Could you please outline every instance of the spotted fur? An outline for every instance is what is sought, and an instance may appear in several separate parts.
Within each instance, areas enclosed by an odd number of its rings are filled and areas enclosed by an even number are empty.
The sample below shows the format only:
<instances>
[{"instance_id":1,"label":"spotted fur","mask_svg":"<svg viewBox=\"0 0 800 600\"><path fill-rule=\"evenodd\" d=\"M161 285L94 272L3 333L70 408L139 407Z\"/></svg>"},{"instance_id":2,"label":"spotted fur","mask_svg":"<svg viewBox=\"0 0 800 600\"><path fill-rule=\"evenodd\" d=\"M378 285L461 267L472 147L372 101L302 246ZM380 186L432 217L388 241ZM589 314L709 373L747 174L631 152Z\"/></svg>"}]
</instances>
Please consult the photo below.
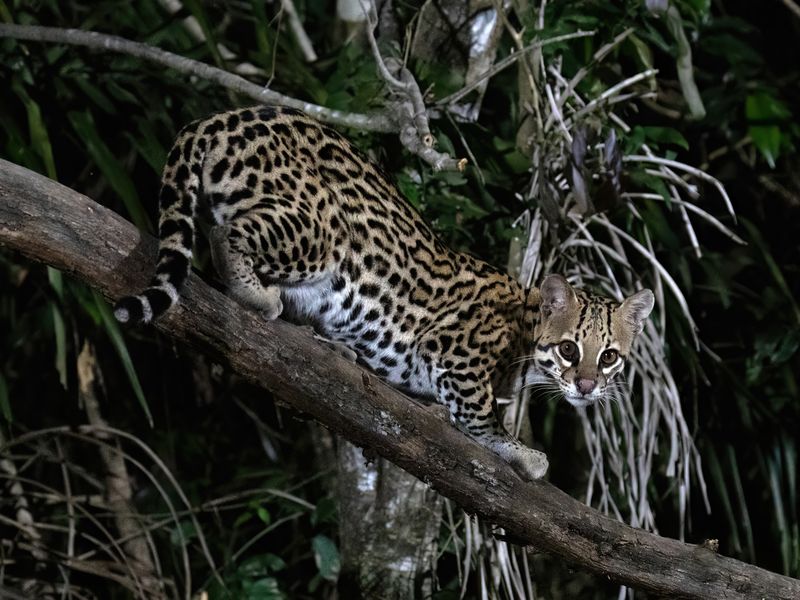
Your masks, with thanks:
<instances>
[{"instance_id":1,"label":"spotted fur","mask_svg":"<svg viewBox=\"0 0 800 600\"><path fill-rule=\"evenodd\" d=\"M391 383L414 394L433 398L447 406L458 424L513 465L525 478L540 478L548 468L545 455L524 446L504 430L496 414L495 393L537 381L558 385L571 404L586 405L602 397L607 384L619 371L652 305L652 293L643 291L620 304L572 289L561 276L546 277L541 289L526 290L506 274L469 255L455 252L443 244L399 193L386 175L335 131L297 111L285 108L255 107L219 114L184 127L167 158L159 201L159 256L152 284L140 294L122 299L114 309L118 321L133 323L150 322L174 305L190 268L199 198L206 202L214 221L209 237L214 265L236 299L273 319L282 314L313 324L321 334L353 350L360 361ZM599 364L598 356L611 348L619 354L616 364ZM566 357L558 351L565 339L575 343L576 354ZM517 358L534 350L523 364Z\"/></svg>"}]
</instances>

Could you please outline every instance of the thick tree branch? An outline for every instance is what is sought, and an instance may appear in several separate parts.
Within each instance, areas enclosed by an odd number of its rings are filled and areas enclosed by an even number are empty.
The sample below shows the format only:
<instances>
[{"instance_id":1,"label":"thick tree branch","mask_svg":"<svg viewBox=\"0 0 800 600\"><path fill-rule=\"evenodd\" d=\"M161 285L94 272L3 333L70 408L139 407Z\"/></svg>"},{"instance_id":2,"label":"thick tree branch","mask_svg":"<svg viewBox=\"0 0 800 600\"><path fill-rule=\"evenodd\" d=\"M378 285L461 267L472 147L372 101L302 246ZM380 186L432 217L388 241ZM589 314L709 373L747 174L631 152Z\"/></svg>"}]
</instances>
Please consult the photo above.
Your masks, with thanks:
<instances>
[{"instance_id":1,"label":"thick tree branch","mask_svg":"<svg viewBox=\"0 0 800 600\"><path fill-rule=\"evenodd\" d=\"M371 448L424 481L465 508L504 528L506 535L560 557L576 566L625 584L672 598L739 599L766 598L787 600L800 598L800 582L721 555L708 549L664 538L613 521L545 482L524 483L501 459L453 428L433 410L407 398L366 371L331 353L303 330L281 321L267 323L192 276L187 284L182 302L156 325L163 333L189 346L207 352L250 381L273 391L288 405L311 416L361 446ZM155 240L144 235L117 214L54 182L11 163L0 161L0 243L36 260L65 271L115 299L147 284L155 256Z\"/></svg>"}]
</instances>

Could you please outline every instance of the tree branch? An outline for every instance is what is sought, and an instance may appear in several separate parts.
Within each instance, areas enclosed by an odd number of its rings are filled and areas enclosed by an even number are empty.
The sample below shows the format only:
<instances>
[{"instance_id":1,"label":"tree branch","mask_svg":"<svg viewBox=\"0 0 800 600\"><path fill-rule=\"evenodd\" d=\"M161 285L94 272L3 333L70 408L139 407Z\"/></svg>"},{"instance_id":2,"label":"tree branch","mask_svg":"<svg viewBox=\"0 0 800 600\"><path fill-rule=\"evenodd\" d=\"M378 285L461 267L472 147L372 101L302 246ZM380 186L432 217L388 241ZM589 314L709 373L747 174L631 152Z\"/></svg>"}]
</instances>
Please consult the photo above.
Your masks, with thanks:
<instances>
[{"instance_id":1,"label":"tree branch","mask_svg":"<svg viewBox=\"0 0 800 600\"><path fill-rule=\"evenodd\" d=\"M381 382L377 377L336 355L312 338L311 333L281 321L269 323L191 276L180 304L157 323L157 329L174 339L224 362L246 380L271 390L288 405L311 416L359 446L370 447L467 509L504 528L507 536L553 554L585 570L603 575L621 583L672 598L733 599L769 598L790 600L800 597L800 582L718 554L707 548L660 537L607 518L545 482L524 483L504 461L457 430L434 412ZM23 168L0 160L0 244L71 274L113 299L146 285L155 261L156 240L140 232L118 215L71 190Z\"/></svg>"},{"instance_id":2,"label":"tree branch","mask_svg":"<svg viewBox=\"0 0 800 600\"><path fill-rule=\"evenodd\" d=\"M379 74L389 90L391 95L396 98L394 115L399 128L399 136L402 144L413 153L419 156L437 170L454 170L463 171L467 164L466 158L456 159L438 151L434 148L435 139L431 133L428 123L428 114L421 91L411 72L397 59L390 58L388 66L381 54L374 33L378 25L378 15L374 0L359 0L366 15L365 31Z\"/></svg>"},{"instance_id":3,"label":"tree branch","mask_svg":"<svg viewBox=\"0 0 800 600\"><path fill-rule=\"evenodd\" d=\"M0 38L4 37L39 42L51 42L82 46L104 51L118 52L160 64L169 68L209 80L264 104L273 103L295 108L307 113L324 122L363 130L390 133L397 132L397 127L391 118L381 114L369 115L352 113L331 109L286 96L251 82L240 76L189 58L183 57L146 44L131 41L121 37L90 31L39 26L30 26L0 23Z\"/></svg>"},{"instance_id":4,"label":"tree branch","mask_svg":"<svg viewBox=\"0 0 800 600\"><path fill-rule=\"evenodd\" d=\"M417 103L390 103L385 112L369 115L344 112L296 99L271 90L267 87L255 84L238 75L201 62L168 52L146 44L131 41L121 37L82 30L0 23L0 37L41 42L51 42L83 46L99 50L117 52L157 63L180 72L186 73L209 80L263 104L273 103L298 109L324 122L362 130L399 134L400 141L408 150L428 163L436 170L463 170L467 164L465 159L455 159L433 149L433 138L427 127L427 112L422 101L421 95L411 74L403 69L402 80L386 80L390 87L397 95L398 89L395 84L400 85L407 95L412 95L409 90L414 89L418 98ZM379 72L385 81L387 69L375 45L374 49ZM378 22L375 14L373 25L368 24L367 29L373 42L372 28Z\"/></svg>"}]
</instances>

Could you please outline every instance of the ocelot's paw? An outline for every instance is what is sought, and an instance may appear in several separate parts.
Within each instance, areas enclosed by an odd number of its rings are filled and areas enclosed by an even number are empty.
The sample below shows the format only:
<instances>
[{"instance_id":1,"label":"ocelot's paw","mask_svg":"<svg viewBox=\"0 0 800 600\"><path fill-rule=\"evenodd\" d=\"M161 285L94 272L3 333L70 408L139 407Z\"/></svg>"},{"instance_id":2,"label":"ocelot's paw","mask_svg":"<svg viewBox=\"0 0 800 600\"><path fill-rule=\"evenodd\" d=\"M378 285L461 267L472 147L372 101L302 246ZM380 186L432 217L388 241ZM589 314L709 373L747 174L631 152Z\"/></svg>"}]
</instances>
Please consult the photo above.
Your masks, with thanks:
<instances>
[{"instance_id":1,"label":"ocelot's paw","mask_svg":"<svg viewBox=\"0 0 800 600\"><path fill-rule=\"evenodd\" d=\"M271 321L276 319L283 313L283 304L280 295L280 289L276 286L267 286L261 292L257 300L257 304L260 312L264 319Z\"/></svg>"},{"instance_id":2,"label":"ocelot's paw","mask_svg":"<svg viewBox=\"0 0 800 600\"><path fill-rule=\"evenodd\" d=\"M541 479L547 472L549 465L546 454L537 450L525 447L520 447L514 451L513 455L507 459L516 472L523 478L529 481Z\"/></svg>"},{"instance_id":3,"label":"ocelot's paw","mask_svg":"<svg viewBox=\"0 0 800 600\"><path fill-rule=\"evenodd\" d=\"M541 479L546 473L549 465L546 455L542 452L535 450L524 445L516 439L507 434L502 436L493 437L483 442L513 467L516 472L524 479L529 480Z\"/></svg>"}]
</instances>

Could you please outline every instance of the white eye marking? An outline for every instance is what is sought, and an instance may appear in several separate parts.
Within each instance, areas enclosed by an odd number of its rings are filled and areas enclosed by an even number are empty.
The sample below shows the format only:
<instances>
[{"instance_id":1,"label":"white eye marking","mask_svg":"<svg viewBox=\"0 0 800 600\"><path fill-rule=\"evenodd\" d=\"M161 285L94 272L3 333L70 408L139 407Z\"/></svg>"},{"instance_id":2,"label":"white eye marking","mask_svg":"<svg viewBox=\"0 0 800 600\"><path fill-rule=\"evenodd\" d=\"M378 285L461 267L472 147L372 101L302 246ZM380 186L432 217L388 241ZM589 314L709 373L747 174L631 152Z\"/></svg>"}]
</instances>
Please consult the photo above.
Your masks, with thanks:
<instances>
[{"instance_id":1,"label":"white eye marking","mask_svg":"<svg viewBox=\"0 0 800 600\"><path fill-rule=\"evenodd\" d=\"M620 364L621 360L618 349L610 346L599 351L596 358L596 364L600 367L603 372L607 372L607 369L615 367ZM610 363L609 361L610 357L614 359Z\"/></svg>"},{"instance_id":2,"label":"white eye marking","mask_svg":"<svg viewBox=\"0 0 800 600\"><path fill-rule=\"evenodd\" d=\"M564 367L570 367L575 360L579 361L583 353L582 345L579 341L575 341L568 339L563 339L556 347L554 352Z\"/></svg>"}]
</instances>

